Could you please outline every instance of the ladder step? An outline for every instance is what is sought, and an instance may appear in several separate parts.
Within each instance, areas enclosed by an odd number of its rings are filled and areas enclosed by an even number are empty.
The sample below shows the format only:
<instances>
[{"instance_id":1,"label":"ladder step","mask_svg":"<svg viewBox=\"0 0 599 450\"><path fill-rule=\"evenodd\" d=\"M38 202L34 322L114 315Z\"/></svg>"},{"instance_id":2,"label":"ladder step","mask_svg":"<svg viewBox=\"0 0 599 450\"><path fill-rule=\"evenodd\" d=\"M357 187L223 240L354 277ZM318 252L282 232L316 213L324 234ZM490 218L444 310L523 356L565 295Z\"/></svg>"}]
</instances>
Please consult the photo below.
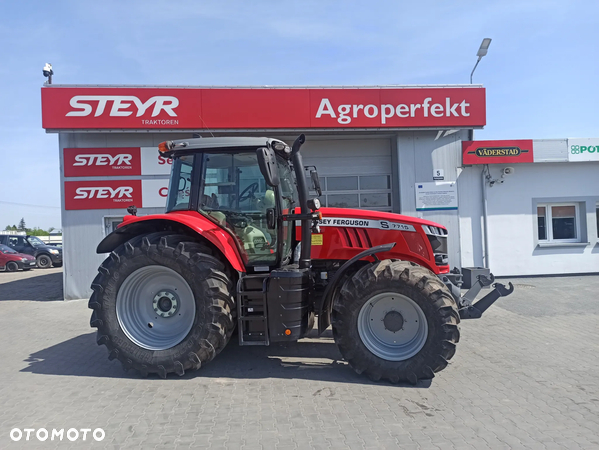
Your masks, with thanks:
<instances>
[{"instance_id":1,"label":"ladder step","mask_svg":"<svg viewBox=\"0 0 599 450\"><path fill-rule=\"evenodd\" d=\"M269 276L268 274L262 274L258 275L248 275L240 278L237 287L238 332L240 345L269 345L268 327L266 303L266 282Z\"/></svg>"}]
</instances>

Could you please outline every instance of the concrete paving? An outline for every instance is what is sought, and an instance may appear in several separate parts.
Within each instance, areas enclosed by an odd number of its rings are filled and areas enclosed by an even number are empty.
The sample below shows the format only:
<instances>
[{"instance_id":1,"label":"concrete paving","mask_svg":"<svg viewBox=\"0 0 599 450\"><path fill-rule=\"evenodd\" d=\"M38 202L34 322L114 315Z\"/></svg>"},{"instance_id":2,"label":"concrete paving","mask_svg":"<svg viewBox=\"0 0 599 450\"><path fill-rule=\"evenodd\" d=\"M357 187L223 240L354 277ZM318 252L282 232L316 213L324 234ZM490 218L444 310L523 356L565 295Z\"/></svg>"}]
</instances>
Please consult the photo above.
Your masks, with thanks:
<instances>
[{"instance_id":1,"label":"concrete paving","mask_svg":"<svg viewBox=\"0 0 599 450\"><path fill-rule=\"evenodd\" d=\"M0 273L0 433L0 448L140 448L289 449L593 449L599 445L599 276L558 277L515 279L516 293L497 302L482 319L461 322L462 339L452 363L432 380L414 386L374 383L354 373L341 359L329 332L322 340L312 336L292 345L240 348L234 341L204 369L181 377L139 379L134 373L125 373L116 361L108 361L106 349L95 344L95 332L89 326L90 311L84 301L61 302L61 269L35 270L28 273ZM96 441L91 433L99 427L105 432L104 440ZM63 440L51 439L52 429L64 430ZM17 443L9 437L15 427L23 434ZM49 437L43 442L44 433L41 428L48 430ZM90 429L83 442L83 429Z\"/></svg>"}]
</instances>

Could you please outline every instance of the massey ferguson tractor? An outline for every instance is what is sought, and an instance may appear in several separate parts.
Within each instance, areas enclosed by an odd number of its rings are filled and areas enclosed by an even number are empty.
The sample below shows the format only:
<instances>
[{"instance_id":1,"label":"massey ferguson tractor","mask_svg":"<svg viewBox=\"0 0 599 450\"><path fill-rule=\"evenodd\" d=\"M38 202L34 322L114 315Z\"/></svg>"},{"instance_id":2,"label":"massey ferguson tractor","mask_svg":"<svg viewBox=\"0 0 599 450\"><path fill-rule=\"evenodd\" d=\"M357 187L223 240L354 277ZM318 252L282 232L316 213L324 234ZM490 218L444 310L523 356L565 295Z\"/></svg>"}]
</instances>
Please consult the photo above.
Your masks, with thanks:
<instances>
[{"instance_id":1,"label":"massey ferguson tractor","mask_svg":"<svg viewBox=\"0 0 599 450\"><path fill-rule=\"evenodd\" d=\"M342 356L357 373L364 373L373 380L418 382L445 368L455 352L459 337L459 319L477 318L500 297L512 293L513 287L499 284L478 302L472 303L482 288L495 282L491 273L471 273L470 290L461 297L461 273L448 265L446 228L436 223L402 215L374 211L321 207L318 198L309 198L308 179L320 196L319 178L314 168L307 177L299 149L306 139L301 134L291 148L281 140L250 137L187 139L160 143L159 153L173 160L166 213L138 217L133 205L123 223L97 246L97 253L109 253L91 287L91 326L97 328L97 344L107 346L110 360L118 359L126 369L136 369L143 377L154 373L165 379L170 372L182 375L209 362L227 345L236 328L240 346L297 341L309 332L317 321L320 335L332 324L332 334Z\"/></svg>"}]
</instances>

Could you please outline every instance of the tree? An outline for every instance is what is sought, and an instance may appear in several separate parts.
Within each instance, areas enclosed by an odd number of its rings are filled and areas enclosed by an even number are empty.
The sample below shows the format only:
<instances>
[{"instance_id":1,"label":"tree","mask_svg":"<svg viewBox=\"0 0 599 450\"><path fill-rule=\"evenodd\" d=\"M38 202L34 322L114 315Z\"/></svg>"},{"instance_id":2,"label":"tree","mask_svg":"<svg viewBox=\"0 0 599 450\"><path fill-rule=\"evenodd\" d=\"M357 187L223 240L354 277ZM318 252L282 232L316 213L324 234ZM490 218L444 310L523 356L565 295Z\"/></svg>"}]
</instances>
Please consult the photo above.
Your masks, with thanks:
<instances>
[{"instance_id":1,"label":"tree","mask_svg":"<svg viewBox=\"0 0 599 450\"><path fill-rule=\"evenodd\" d=\"M55 229L55 227L51 227L46 231L51 234Z\"/></svg>"},{"instance_id":2,"label":"tree","mask_svg":"<svg viewBox=\"0 0 599 450\"><path fill-rule=\"evenodd\" d=\"M22 218L19 223L18 228L19 231L27 231L26 225L24 219L25 218Z\"/></svg>"},{"instance_id":3,"label":"tree","mask_svg":"<svg viewBox=\"0 0 599 450\"><path fill-rule=\"evenodd\" d=\"M27 234L35 236L48 236L49 234L49 232L37 227L34 227L34 228L27 231Z\"/></svg>"}]
</instances>

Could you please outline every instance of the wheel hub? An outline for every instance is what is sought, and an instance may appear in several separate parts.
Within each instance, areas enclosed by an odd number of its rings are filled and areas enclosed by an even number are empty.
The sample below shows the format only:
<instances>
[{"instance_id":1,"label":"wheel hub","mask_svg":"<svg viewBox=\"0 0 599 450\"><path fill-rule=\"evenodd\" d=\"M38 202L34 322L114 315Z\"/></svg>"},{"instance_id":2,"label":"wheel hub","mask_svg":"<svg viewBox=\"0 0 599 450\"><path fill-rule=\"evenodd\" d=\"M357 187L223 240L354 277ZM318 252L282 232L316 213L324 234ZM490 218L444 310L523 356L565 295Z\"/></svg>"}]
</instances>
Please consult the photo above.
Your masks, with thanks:
<instances>
[{"instance_id":1,"label":"wheel hub","mask_svg":"<svg viewBox=\"0 0 599 450\"><path fill-rule=\"evenodd\" d=\"M397 311L390 311L386 313L386 314L383 320L384 325L386 330L388 330L394 333L398 331L403 329L404 319L401 313Z\"/></svg>"},{"instance_id":2,"label":"wheel hub","mask_svg":"<svg viewBox=\"0 0 599 450\"><path fill-rule=\"evenodd\" d=\"M168 291L160 291L154 296L152 305L155 313L160 316L164 318L171 317L177 312L179 303L175 295Z\"/></svg>"},{"instance_id":3,"label":"wheel hub","mask_svg":"<svg viewBox=\"0 0 599 450\"><path fill-rule=\"evenodd\" d=\"M361 308L357 318L358 332L364 346L377 357L389 361L404 361L416 355L425 345L428 334L428 327L425 313L415 301L404 295L394 292L384 292L375 295L366 301Z\"/></svg>"}]
</instances>

